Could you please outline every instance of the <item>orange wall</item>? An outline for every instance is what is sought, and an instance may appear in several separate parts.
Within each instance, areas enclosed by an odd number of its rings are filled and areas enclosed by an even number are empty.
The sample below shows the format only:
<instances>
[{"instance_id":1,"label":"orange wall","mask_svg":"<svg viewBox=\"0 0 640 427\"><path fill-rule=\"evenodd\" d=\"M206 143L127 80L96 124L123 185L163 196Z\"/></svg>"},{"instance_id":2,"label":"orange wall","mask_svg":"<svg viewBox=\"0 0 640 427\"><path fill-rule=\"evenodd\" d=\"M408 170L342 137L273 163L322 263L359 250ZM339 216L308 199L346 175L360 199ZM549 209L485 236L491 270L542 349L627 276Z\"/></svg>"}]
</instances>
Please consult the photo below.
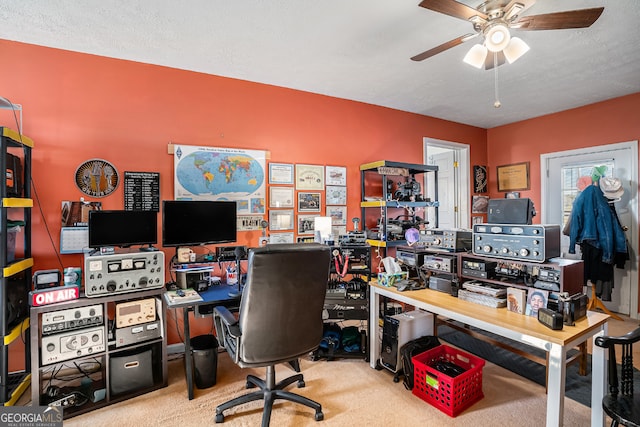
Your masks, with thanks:
<instances>
[{"instance_id":1,"label":"orange wall","mask_svg":"<svg viewBox=\"0 0 640 427\"><path fill-rule=\"evenodd\" d=\"M594 104L487 130L487 153L489 161L489 190L493 197L504 198L504 193L497 193L496 167L501 165L529 161L530 163L531 190L521 192L522 197L530 197L538 208L545 203L541 198L540 154L631 141L640 139L640 93L633 94ZM540 216L534 218L534 222L540 222Z\"/></svg>"},{"instance_id":2,"label":"orange wall","mask_svg":"<svg viewBox=\"0 0 640 427\"><path fill-rule=\"evenodd\" d=\"M61 255L61 266L56 255L59 244L61 200L94 200L81 193L74 184L74 174L80 163L98 157L110 161L122 175L124 171L160 171L161 199L173 199L173 157L166 152L168 143L269 150L271 162L347 166L348 218L360 216L360 164L381 160L422 163L424 137L470 144L472 164L486 164L486 130L401 111L283 88L180 70L0 40L0 48L7 63L0 69L1 95L24 108L24 134L34 139L33 164L33 180L38 195L33 212L33 251L35 270L83 265L81 255ZM121 187L113 194L100 200L104 209L123 209L123 192ZM260 231L240 233L238 243L255 247ZM194 332L210 330L211 320L197 319ZM0 124L15 129L13 119L4 111L0 117ZM168 321L169 342L177 342L173 318ZM168 249L166 253L168 260L175 252Z\"/></svg>"}]
</instances>

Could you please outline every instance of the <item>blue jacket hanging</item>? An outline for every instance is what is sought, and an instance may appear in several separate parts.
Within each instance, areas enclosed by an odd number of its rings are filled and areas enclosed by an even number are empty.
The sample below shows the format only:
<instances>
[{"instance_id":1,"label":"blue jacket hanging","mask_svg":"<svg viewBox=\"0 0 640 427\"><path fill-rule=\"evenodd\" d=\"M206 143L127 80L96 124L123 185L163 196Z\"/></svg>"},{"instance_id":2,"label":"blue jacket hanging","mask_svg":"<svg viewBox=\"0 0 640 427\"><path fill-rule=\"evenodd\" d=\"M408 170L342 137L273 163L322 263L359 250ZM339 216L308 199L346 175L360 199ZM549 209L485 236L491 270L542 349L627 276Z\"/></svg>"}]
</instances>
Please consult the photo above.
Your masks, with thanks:
<instances>
[{"instance_id":1,"label":"blue jacket hanging","mask_svg":"<svg viewBox=\"0 0 640 427\"><path fill-rule=\"evenodd\" d=\"M617 252L627 252L627 247L625 235L606 198L598 186L592 185L584 189L576 199L571 213L569 254L575 254L575 245L585 242L602 250L602 262L609 264L614 263L614 257Z\"/></svg>"}]
</instances>

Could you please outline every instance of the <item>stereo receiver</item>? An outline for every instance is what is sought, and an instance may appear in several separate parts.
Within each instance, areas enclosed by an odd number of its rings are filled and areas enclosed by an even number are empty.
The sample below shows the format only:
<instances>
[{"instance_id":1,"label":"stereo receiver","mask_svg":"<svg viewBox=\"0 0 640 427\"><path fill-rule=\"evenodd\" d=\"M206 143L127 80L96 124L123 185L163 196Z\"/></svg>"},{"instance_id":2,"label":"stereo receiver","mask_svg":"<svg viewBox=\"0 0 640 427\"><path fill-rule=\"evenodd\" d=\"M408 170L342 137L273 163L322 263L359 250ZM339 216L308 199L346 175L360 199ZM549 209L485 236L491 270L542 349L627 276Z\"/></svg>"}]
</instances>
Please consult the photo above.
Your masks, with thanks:
<instances>
[{"instance_id":1,"label":"stereo receiver","mask_svg":"<svg viewBox=\"0 0 640 427\"><path fill-rule=\"evenodd\" d=\"M139 343L139 342L143 342L158 338L162 336L162 330L160 321L156 321L147 323L116 329L115 334L115 344L116 348Z\"/></svg>"},{"instance_id":2,"label":"stereo receiver","mask_svg":"<svg viewBox=\"0 0 640 427\"><path fill-rule=\"evenodd\" d=\"M482 260L462 259L462 275L465 276L484 279L491 279L495 277L495 270L498 262L486 261Z\"/></svg>"},{"instance_id":3,"label":"stereo receiver","mask_svg":"<svg viewBox=\"0 0 640 427\"><path fill-rule=\"evenodd\" d=\"M85 282L85 296L94 297L138 291L163 287L165 282L164 271L164 253L160 251L154 251L146 252L142 251L121 254L91 255L86 254L84 260Z\"/></svg>"},{"instance_id":4,"label":"stereo receiver","mask_svg":"<svg viewBox=\"0 0 640 427\"><path fill-rule=\"evenodd\" d=\"M472 234L471 230L462 230L456 229L452 230L444 229L427 229L421 231L419 237L419 244L424 247L434 251L455 252L462 252L470 250L472 241Z\"/></svg>"},{"instance_id":5,"label":"stereo receiver","mask_svg":"<svg viewBox=\"0 0 640 427\"><path fill-rule=\"evenodd\" d=\"M455 273L457 269L456 267L457 261L457 257L454 255L437 255L432 254L424 256L423 264L423 268L434 271L450 273Z\"/></svg>"},{"instance_id":6,"label":"stereo receiver","mask_svg":"<svg viewBox=\"0 0 640 427\"><path fill-rule=\"evenodd\" d=\"M102 304L97 304L88 306L43 313L42 318L42 334L43 336L61 333L67 331L100 325L104 325L103 308Z\"/></svg>"},{"instance_id":7,"label":"stereo receiver","mask_svg":"<svg viewBox=\"0 0 640 427\"><path fill-rule=\"evenodd\" d=\"M104 326L100 327L88 328L85 329L47 336L43 336L41 342L41 351L42 365L45 365L101 352L105 350L104 330Z\"/></svg>"},{"instance_id":8,"label":"stereo receiver","mask_svg":"<svg viewBox=\"0 0 640 427\"><path fill-rule=\"evenodd\" d=\"M475 224L473 228L473 253L477 255L533 262L544 262L548 259L560 256L560 225L516 225L494 224Z\"/></svg>"},{"instance_id":9,"label":"stereo receiver","mask_svg":"<svg viewBox=\"0 0 640 427\"><path fill-rule=\"evenodd\" d=\"M410 267L416 268L421 267L424 263L425 256L430 253L430 252L420 247L406 246L398 246L396 249L396 258L401 262L406 265Z\"/></svg>"},{"instance_id":10,"label":"stereo receiver","mask_svg":"<svg viewBox=\"0 0 640 427\"><path fill-rule=\"evenodd\" d=\"M120 303L116 304L116 327L119 328L131 326L149 322L156 320L156 298L148 298L139 300Z\"/></svg>"}]
</instances>

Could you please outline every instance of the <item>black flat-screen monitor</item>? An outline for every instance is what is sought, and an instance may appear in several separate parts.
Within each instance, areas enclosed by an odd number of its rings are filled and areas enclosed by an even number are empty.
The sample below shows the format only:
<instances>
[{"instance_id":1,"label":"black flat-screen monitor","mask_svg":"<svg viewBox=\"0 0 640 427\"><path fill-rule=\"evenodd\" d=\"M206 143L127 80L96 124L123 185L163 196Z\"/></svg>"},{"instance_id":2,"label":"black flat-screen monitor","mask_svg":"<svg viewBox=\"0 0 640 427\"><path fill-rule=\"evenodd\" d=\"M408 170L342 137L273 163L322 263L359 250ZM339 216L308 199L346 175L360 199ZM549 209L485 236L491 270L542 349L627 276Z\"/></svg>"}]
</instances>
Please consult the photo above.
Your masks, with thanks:
<instances>
[{"instance_id":1,"label":"black flat-screen monitor","mask_svg":"<svg viewBox=\"0 0 640 427\"><path fill-rule=\"evenodd\" d=\"M237 213L235 201L197 201L175 200L164 200L162 210L162 245L166 247L193 246L219 243L236 242Z\"/></svg>"},{"instance_id":2,"label":"black flat-screen monitor","mask_svg":"<svg viewBox=\"0 0 640 427\"><path fill-rule=\"evenodd\" d=\"M97 249L104 247L127 247L135 245L152 245L158 243L157 234L157 221L158 213L154 211L103 210L93 210L89 211L88 228L88 235L89 247Z\"/></svg>"}]
</instances>

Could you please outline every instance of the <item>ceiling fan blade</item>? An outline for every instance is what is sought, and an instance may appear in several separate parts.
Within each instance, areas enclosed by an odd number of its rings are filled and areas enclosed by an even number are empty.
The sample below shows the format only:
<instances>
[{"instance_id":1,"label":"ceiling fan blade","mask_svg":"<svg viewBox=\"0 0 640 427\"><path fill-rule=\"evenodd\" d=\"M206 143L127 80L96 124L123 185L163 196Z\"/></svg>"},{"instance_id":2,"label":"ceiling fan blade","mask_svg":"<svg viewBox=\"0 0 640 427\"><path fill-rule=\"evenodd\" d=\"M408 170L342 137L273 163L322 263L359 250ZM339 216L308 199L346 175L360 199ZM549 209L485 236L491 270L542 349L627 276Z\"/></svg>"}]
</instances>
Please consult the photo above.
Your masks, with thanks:
<instances>
[{"instance_id":1,"label":"ceiling fan blade","mask_svg":"<svg viewBox=\"0 0 640 427\"><path fill-rule=\"evenodd\" d=\"M494 67L502 65L506 62L506 59L503 52L501 52L503 51L497 52L497 66L495 60L494 62L494 54L490 52L487 56L485 60L485 64L484 66L485 70L489 70L494 68Z\"/></svg>"},{"instance_id":2,"label":"ceiling fan blade","mask_svg":"<svg viewBox=\"0 0 640 427\"><path fill-rule=\"evenodd\" d=\"M449 49L461 44L466 41L476 37L480 34L476 33L470 33L449 41L438 46L421 53L410 58L415 61L421 61Z\"/></svg>"},{"instance_id":3,"label":"ceiling fan blade","mask_svg":"<svg viewBox=\"0 0 640 427\"><path fill-rule=\"evenodd\" d=\"M523 30L549 30L558 29L585 28L591 26L600 16L605 8L595 8L569 11L545 14L538 15L524 16L511 27Z\"/></svg>"},{"instance_id":4,"label":"ceiling fan blade","mask_svg":"<svg viewBox=\"0 0 640 427\"><path fill-rule=\"evenodd\" d=\"M474 16L479 16L485 19L489 19L487 15L471 7L453 0L422 0L419 5L421 7L448 15L460 19L467 20Z\"/></svg>"}]
</instances>

